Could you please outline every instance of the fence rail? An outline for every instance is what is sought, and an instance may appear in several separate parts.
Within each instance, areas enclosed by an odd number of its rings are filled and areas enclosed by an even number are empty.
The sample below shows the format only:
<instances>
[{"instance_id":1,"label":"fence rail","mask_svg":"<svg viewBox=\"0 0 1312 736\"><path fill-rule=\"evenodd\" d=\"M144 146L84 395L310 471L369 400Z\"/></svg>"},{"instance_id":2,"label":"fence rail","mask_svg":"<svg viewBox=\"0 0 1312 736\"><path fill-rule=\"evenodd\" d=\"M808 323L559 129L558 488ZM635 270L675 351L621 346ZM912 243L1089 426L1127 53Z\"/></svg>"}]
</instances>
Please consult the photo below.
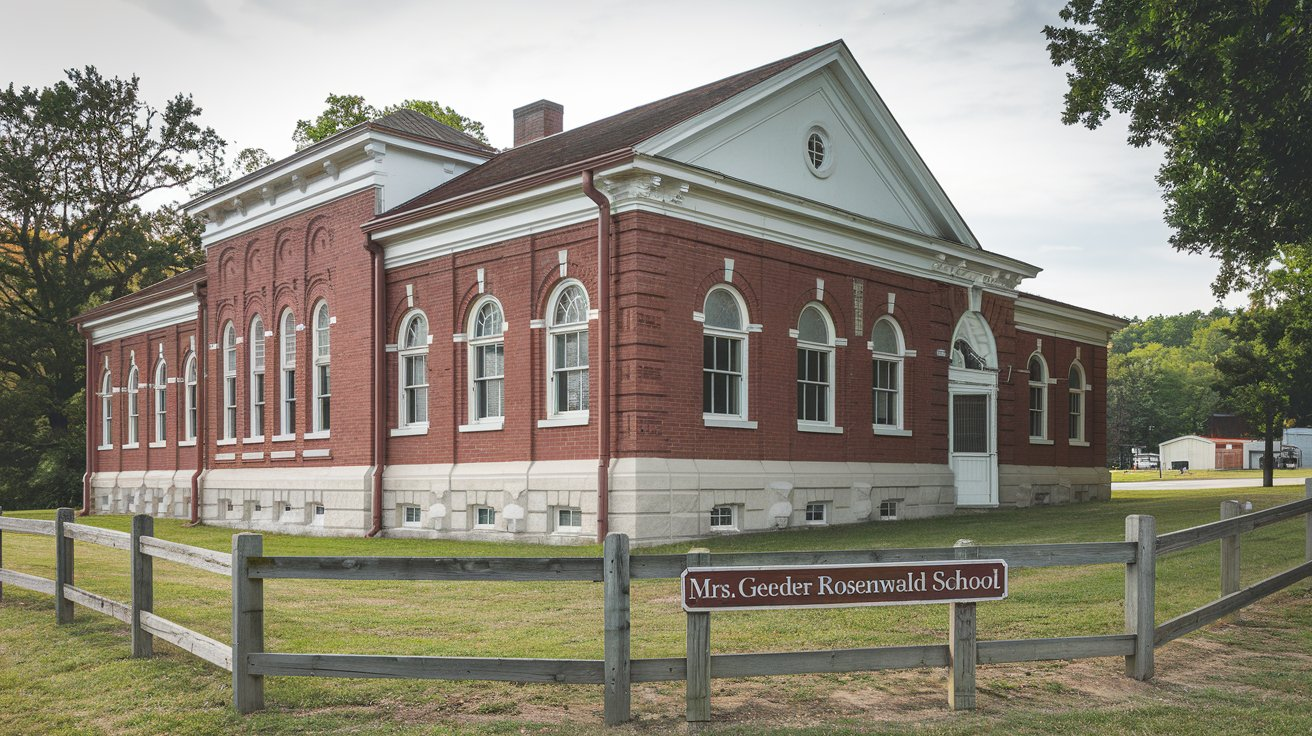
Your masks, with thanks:
<instances>
[{"instance_id":1,"label":"fence rail","mask_svg":"<svg viewBox=\"0 0 1312 736\"><path fill-rule=\"evenodd\" d=\"M125 622L131 627L134 657L151 656L156 637L232 673L234 706L242 714L263 708L265 676L441 679L604 685L606 724L618 724L630 720L631 683L686 681L689 724L710 720L712 678L930 668L949 668L948 703L954 709L974 708L976 665L983 664L1123 656L1128 676L1146 680L1154 674L1154 649L1312 575L1312 479L1308 480L1305 499L1242 516L1235 501L1223 504L1219 521L1157 536L1153 516L1127 516L1125 542L884 549L846 551L660 555L631 555L624 535L608 536L602 558L488 558L264 556L261 535L234 534L231 554L158 539L150 516L134 516L132 534L74 523L70 509L60 509L55 522L0 517L0 531L56 537L56 580L0 568L0 598L5 584L55 596L58 621L71 621L73 602ZM630 653L630 581L678 577L689 567L710 565L721 567L829 565L1003 558L1011 568L1116 564L1125 566L1125 634L980 642L975 633L975 603L950 604L947 644L811 651L711 654L709 612L688 613L687 657L632 659ZM598 660L277 653L264 651L264 581L275 579L435 581L575 581L603 583L605 658ZM161 559L232 578L232 644L225 644L153 613L153 559ZM1155 617L1156 557L1221 539L1222 590L1220 599L1156 626ZM1300 516L1307 516L1306 562L1240 590L1241 534ZM133 600L128 604L73 586L73 540L128 551L131 562Z\"/></svg>"}]
</instances>

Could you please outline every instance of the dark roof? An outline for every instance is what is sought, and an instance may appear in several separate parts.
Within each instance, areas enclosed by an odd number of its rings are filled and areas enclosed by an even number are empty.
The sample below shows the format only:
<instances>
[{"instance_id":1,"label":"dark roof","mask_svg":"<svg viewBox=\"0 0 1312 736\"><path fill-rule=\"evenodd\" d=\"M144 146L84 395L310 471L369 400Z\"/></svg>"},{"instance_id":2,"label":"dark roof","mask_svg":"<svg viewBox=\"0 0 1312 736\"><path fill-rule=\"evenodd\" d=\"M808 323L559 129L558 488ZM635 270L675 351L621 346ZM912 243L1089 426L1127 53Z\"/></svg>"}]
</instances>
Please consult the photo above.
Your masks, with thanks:
<instances>
[{"instance_id":1,"label":"dark roof","mask_svg":"<svg viewBox=\"0 0 1312 736\"><path fill-rule=\"evenodd\" d=\"M727 78L505 151L457 177L386 212L377 219L389 218L460 196L624 149L630 149L637 144L715 106L820 53L843 42L835 41Z\"/></svg>"},{"instance_id":2,"label":"dark roof","mask_svg":"<svg viewBox=\"0 0 1312 736\"><path fill-rule=\"evenodd\" d=\"M416 111L404 108L371 121L371 127L382 128L414 136L433 139L459 146L468 147L487 152L493 152L495 149L465 133Z\"/></svg>"},{"instance_id":3,"label":"dark roof","mask_svg":"<svg viewBox=\"0 0 1312 736\"><path fill-rule=\"evenodd\" d=\"M190 290L193 285L205 279L206 268L201 266L163 280L132 293L93 308L79 315L71 321L79 324L131 308L165 294L176 291Z\"/></svg>"}]
</instances>

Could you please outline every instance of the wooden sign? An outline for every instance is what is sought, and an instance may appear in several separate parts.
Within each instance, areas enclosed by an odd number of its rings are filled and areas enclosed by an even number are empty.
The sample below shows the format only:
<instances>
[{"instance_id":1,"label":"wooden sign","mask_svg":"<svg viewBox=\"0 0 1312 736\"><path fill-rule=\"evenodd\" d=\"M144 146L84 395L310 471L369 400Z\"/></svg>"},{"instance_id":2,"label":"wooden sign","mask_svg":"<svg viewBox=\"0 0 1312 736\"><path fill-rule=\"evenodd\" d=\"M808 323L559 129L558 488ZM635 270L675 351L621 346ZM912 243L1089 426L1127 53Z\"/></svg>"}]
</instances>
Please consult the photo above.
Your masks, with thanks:
<instances>
[{"instance_id":1,"label":"wooden sign","mask_svg":"<svg viewBox=\"0 0 1312 736\"><path fill-rule=\"evenodd\" d=\"M1004 559L933 562L816 566L742 567L711 567L687 568L681 579L683 609L689 612L791 608L810 608L976 602L1005 599L1007 595L1007 565Z\"/></svg>"}]
</instances>

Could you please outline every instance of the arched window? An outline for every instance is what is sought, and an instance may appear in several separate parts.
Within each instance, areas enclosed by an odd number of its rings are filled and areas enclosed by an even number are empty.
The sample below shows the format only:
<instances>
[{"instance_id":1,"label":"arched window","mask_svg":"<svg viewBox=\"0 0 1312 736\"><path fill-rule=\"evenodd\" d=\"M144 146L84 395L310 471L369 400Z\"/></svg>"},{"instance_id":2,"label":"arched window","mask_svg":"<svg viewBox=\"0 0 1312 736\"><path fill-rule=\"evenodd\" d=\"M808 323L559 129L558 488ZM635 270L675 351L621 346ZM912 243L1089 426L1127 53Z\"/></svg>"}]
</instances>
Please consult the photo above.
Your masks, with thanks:
<instances>
[{"instance_id":1,"label":"arched window","mask_svg":"<svg viewBox=\"0 0 1312 736\"><path fill-rule=\"evenodd\" d=\"M129 370L126 388L127 394L127 436L124 448L136 448L139 444L139 401L138 392L140 387L138 369L134 364Z\"/></svg>"},{"instance_id":2,"label":"arched window","mask_svg":"<svg viewBox=\"0 0 1312 736\"><path fill-rule=\"evenodd\" d=\"M798 428L802 430L834 426L835 345L833 324L826 310L819 303L811 303L804 308L799 317L797 331L797 410Z\"/></svg>"},{"instance_id":3,"label":"arched window","mask_svg":"<svg viewBox=\"0 0 1312 736\"><path fill-rule=\"evenodd\" d=\"M491 297L486 297L473 306L469 328L470 421L475 424L485 422L495 424L504 418L504 316L499 302Z\"/></svg>"},{"instance_id":4,"label":"arched window","mask_svg":"<svg viewBox=\"0 0 1312 736\"><path fill-rule=\"evenodd\" d=\"M1068 376L1069 388L1069 408L1068 439L1073 442L1085 442L1084 414L1085 382L1084 371L1080 363L1076 362L1071 365Z\"/></svg>"},{"instance_id":5,"label":"arched window","mask_svg":"<svg viewBox=\"0 0 1312 736\"><path fill-rule=\"evenodd\" d=\"M314 397L313 412L313 428L315 432L328 432L331 424L331 411L330 352L329 332L330 318L327 302L319 301L313 312L313 393Z\"/></svg>"},{"instance_id":6,"label":"arched window","mask_svg":"<svg viewBox=\"0 0 1312 736\"><path fill-rule=\"evenodd\" d=\"M703 310L703 419L747 420L747 385L746 374L748 335L745 303L735 290L725 285L717 285L707 293Z\"/></svg>"},{"instance_id":7,"label":"arched window","mask_svg":"<svg viewBox=\"0 0 1312 736\"><path fill-rule=\"evenodd\" d=\"M588 298L581 284L571 281L558 286L548 306L548 413L549 417L585 417L589 407Z\"/></svg>"},{"instance_id":8,"label":"arched window","mask_svg":"<svg viewBox=\"0 0 1312 736\"><path fill-rule=\"evenodd\" d=\"M428 323L423 312L415 311L403 320L398 344L400 357L400 384L401 388L399 422L402 427L427 427L428 390L427 373L428 335Z\"/></svg>"},{"instance_id":9,"label":"arched window","mask_svg":"<svg viewBox=\"0 0 1312 736\"><path fill-rule=\"evenodd\" d=\"M280 349L279 353L280 365L280 434L284 436L293 436L296 431L296 361L297 353L296 322L292 310L285 310L280 320Z\"/></svg>"},{"instance_id":10,"label":"arched window","mask_svg":"<svg viewBox=\"0 0 1312 736\"><path fill-rule=\"evenodd\" d=\"M224 409L221 440L234 440L236 436L237 414L237 358L235 329L231 321L225 323L222 333L223 356L223 403Z\"/></svg>"},{"instance_id":11,"label":"arched window","mask_svg":"<svg viewBox=\"0 0 1312 736\"><path fill-rule=\"evenodd\" d=\"M112 419L112 378L110 370L105 370L102 376L100 392L101 424L101 449L113 448Z\"/></svg>"},{"instance_id":12,"label":"arched window","mask_svg":"<svg viewBox=\"0 0 1312 736\"><path fill-rule=\"evenodd\" d=\"M266 353L264 329L262 318L257 314L252 318L249 330L249 383L248 392L250 404L249 411L250 422L249 437L253 439L262 438L264 433L266 393L265 388L265 373Z\"/></svg>"},{"instance_id":13,"label":"arched window","mask_svg":"<svg viewBox=\"0 0 1312 736\"><path fill-rule=\"evenodd\" d=\"M196 355L191 352L186 358L184 364L184 388L183 393L184 415L184 439L191 442L196 441L198 422L198 373Z\"/></svg>"},{"instance_id":14,"label":"arched window","mask_svg":"<svg viewBox=\"0 0 1312 736\"><path fill-rule=\"evenodd\" d=\"M1029 436L1031 440L1047 440L1047 397L1048 393L1047 382L1048 374L1046 363L1040 354L1036 353L1030 357L1028 364L1029 424Z\"/></svg>"},{"instance_id":15,"label":"arched window","mask_svg":"<svg viewBox=\"0 0 1312 736\"><path fill-rule=\"evenodd\" d=\"M166 443L167 393L167 366L164 359L160 358L157 363L154 375L153 387L154 429L154 443Z\"/></svg>"},{"instance_id":16,"label":"arched window","mask_svg":"<svg viewBox=\"0 0 1312 736\"><path fill-rule=\"evenodd\" d=\"M873 423L875 431L903 429L904 424L904 343L899 325L890 317L885 316L878 319L872 327L870 344L873 360Z\"/></svg>"}]
</instances>

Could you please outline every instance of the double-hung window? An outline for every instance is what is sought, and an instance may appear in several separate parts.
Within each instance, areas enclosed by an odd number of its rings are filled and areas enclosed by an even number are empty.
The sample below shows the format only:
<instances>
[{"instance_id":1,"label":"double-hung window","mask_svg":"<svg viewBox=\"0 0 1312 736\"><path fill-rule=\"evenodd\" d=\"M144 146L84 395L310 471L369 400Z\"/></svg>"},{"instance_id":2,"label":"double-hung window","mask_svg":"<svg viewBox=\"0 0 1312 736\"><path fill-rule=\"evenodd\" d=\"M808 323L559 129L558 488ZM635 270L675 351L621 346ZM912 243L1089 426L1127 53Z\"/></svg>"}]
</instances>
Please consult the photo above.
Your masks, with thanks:
<instances>
[{"instance_id":1,"label":"double-hung window","mask_svg":"<svg viewBox=\"0 0 1312 736\"><path fill-rule=\"evenodd\" d=\"M166 442L167 392L167 365L162 357L157 363L152 386L154 417L154 442L161 443Z\"/></svg>"},{"instance_id":2,"label":"double-hung window","mask_svg":"<svg viewBox=\"0 0 1312 736\"><path fill-rule=\"evenodd\" d=\"M548 320L548 417L586 417L589 406L588 297L580 283L568 282L557 289L549 305Z\"/></svg>"},{"instance_id":3,"label":"double-hung window","mask_svg":"<svg viewBox=\"0 0 1312 736\"><path fill-rule=\"evenodd\" d=\"M257 314L251 321L249 333L249 381L250 421L249 436L253 438L263 437L265 422L265 340L262 318Z\"/></svg>"},{"instance_id":4,"label":"double-hung window","mask_svg":"<svg viewBox=\"0 0 1312 736\"><path fill-rule=\"evenodd\" d=\"M237 355L235 329L231 321L225 324L222 334L223 356L223 403L224 409L221 439L226 440L236 438L237 412Z\"/></svg>"},{"instance_id":5,"label":"double-hung window","mask_svg":"<svg viewBox=\"0 0 1312 736\"><path fill-rule=\"evenodd\" d=\"M746 309L741 297L730 287L721 285L711 289L705 299L703 315L703 415L705 420L712 421L719 419L747 420L747 383L746 379L747 349Z\"/></svg>"},{"instance_id":6,"label":"double-hung window","mask_svg":"<svg viewBox=\"0 0 1312 736\"><path fill-rule=\"evenodd\" d=\"M799 319L797 331L797 417L799 430L816 430L834 426L835 343L832 322L823 307L816 302L803 308Z\"/></svg>"},{"instance_id":7,"label":"double-hung window","mask_svg":"<svg viewBox=\"0 0 1312 736\"><path fill-rule=\"evenodd\" d=\"M497 423L504 418L504 319L500 304L491 297L486 297L474 307L469 333L470 387L470 423ZM586 365L586 347L583 361ZM586 346L586 331L583 339Z\"/></svg>"},{"instance_id":8,"label":"double-hung window","mask_svg":"<svg viewBox=\"0 0 1312 736\"><path fill-rule=\"evenodd\" d=\"M198 416L198 372L196 354L190 353L185 360L184 366L183 402L184 408L184 417L183 440L194 442L197 436Z\"/></svg>"},{"instance_id":9,"label":"double-hung window","mask_svg":"<svg viewBox=\"0 0 1312 736\"><path fill-rule=\"evenodd\" d=\"M297 351L296 322L292 312L288 310L283 313L280 322L280 434L285 436L294 435L296 431L296 367Z\"/></svg>"},{"instance_id":10,"label":"double-hung window","mask_svg":"<svg viewBox=\"0 0 1312 736\"><path fill-rule=\"evenodd\" d=\"M100 395L101 433L101 448L111 448L113 444L112 423L112 396L113 392L111 371L105 370L102 376Z\"/></svg>"},{"instance_id":11,"label":"double-hung window","mask_svg":"<svg viewBox=\"0 0 1312 736\"><path fill-rule=\"evenodd\" d=\"M875 432L904 429L904 345L900 328L891 317L881 317L874 324L871 330L870 346L872 354L873 379L872 384L873 426Z\"/></svg>"},{"instance_id":12,"label":"double-hung window","mask_svg":"<svg viewBox=\"0 0 1312 736\"><path fill-rule=\"evenodd\" d=\"M139 376L137 367L133 365L129 370L127 383L127 437L125 447L137 447L139 443Z\"/></svg>"},{"instance_id":13,"label":"double-hung window","mask_svg":"<svg viewBox=\"0 0 1312 736\"><path fill-rule=\"evenodd\" d=\"M330 346L329 335L330 318L327 302L320 301L313 312L313 390L314 394L313 415L313 428L315 432L326 432L330 430L331 420Z\"/></svg>"},{"instance_id":14,"label":"double-hung window","mask_svg":"<svg viewBox=\"0 0 1312 736\"><path fill-rule=\"evenodd\" d=\"M403 320L398 348L400 361L400 384L401 388L399 422L401 427L421 428L427 426L428 392L427 369L428 341L428 323L423 312L414 311Z\"/></svg>"},{"instance_id":15,"label":"double-hung window","mask_svg":"<svg viewBox=\"0 0 1312 736\"><path fill-rule=\"evenodd\" d=\"M1084 411L1085 403L1085 376L1081 365L1077 362L1071 365L1068 376L1069 389L1068 438L1071 442L1081 443L1085 441Z\"/></svg>"},{"instance_id":16,"label":"double-hung window","mask_svg":"<svg viewBox=\"0 0 1312 736\"><path fill-rule=\"evenodd\" d=\"M1047 381L1048 373L1045 360L1037 353L1030 357L1028 362L1029 428L1029 438L1033 440L1047 440Z\"/></svg>"}]
</instances>

